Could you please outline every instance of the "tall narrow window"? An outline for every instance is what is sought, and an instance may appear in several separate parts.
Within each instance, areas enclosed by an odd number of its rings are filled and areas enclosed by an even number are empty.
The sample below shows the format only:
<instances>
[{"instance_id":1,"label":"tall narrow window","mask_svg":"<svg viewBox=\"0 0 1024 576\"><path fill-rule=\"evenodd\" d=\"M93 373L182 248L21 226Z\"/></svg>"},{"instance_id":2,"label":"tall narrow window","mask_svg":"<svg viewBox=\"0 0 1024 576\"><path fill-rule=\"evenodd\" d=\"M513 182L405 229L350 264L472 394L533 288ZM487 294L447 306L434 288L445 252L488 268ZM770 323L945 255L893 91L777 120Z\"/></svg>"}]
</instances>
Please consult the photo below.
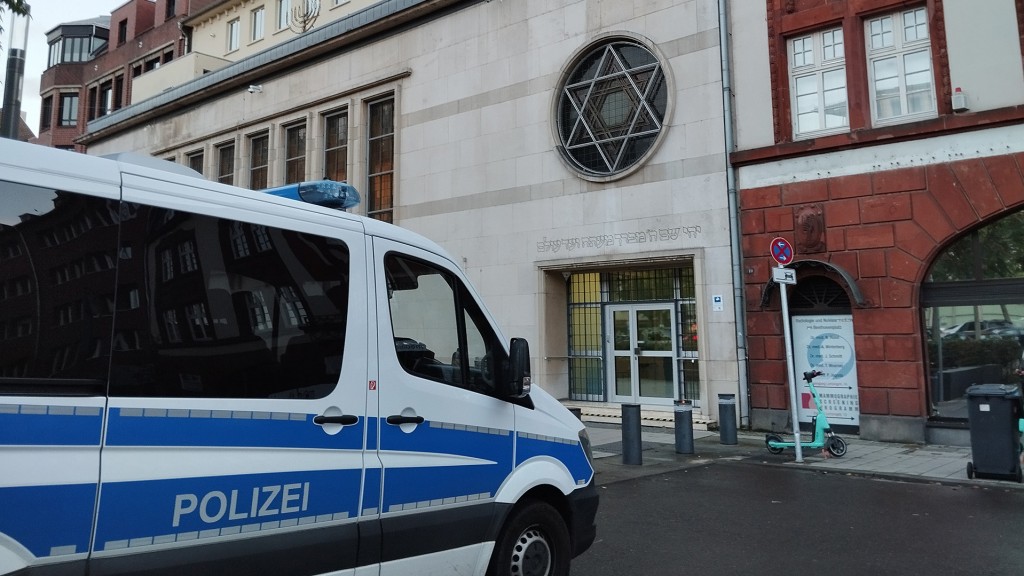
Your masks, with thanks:
<instances>
[{"instance_id":1,"label":"tall narrow window","mask_svg":"<svg viewBox=\"0 0 1024 576\"><path fill-rule=\"evenodd\" d=\"M877 123L883 124L917 118L936 116L937 112L931 60L931 51L926 9L924 7L890 14L868 20L865 24L865 42L867 50L869 82L872 106L872 118Z\"/></svg>"},{"instance_id":2,"label":"tall narrow window","mask_svg":"<svg viewBox=\"0 0 1024 576\"><path fill-rule=\"evenodd\" d=\"M192 169L201 174L204 174L204 155L202 151L197 151L187 155L187 165Z\"/></svg>"},{"instance_id":3,"label":"tall narrow window","mask_svg":"<svg viewBox=\"0 0 1024 576\"><path fill-rule=\"evenodd\" d=\"M113 93L113 110L117 110L123 107L124 83L124 74L119 74L114 78Z\"/></svg>"},{"instance_id":4,"label":"tall narrow window","mask_svg":"<svg viewBox=\"0 0 1024 576\"><path fill-rule=\"evenodd\" d=\"M394 178L394 98L390 98L369 104L369 130L368 137L369 159L368 182L368 216L388 222L393 222Z\"/></svg>"},{"instance_id":5,"label":"tall narrow window","mask_svg":"<svg viewBox=\"0 0 1024 576\"><path fill-rule=\"evenodd\" d=\"M249 188L255 190L261 190L268 187L268 178L269 136L265 134L259 136L255 136L250 139L250 177Z\"/></svg>"},{"instance_id":6,"label":"tall narrow window","mask_svg":"<svg viewBox=\"0 0 1024 576\"><path fill-rule=\"evenodd\" d=\"M218 161L217 178L218 182L230 185L234 183L234 161L235 145L232 143L222 145L217 148Z\"/></svg>"},{"instance_id":7,"label":"tall narrow window","mask_svg":"<svg viewBox=\"0 0 1024 576\"><path fill-rule=\"evenodd\" d=\"M125 20L121 20L118 24L118 45L124 44L127 39L127 30L128 22L125 18Z\"/></svg>"},{"instance_id":8,"label":"tall narrow window","mask_svg":"<svg viewBox=\"0 0 1024 576\"><path fill-rule=\"evenodd\" d=\"M792 39L788 42L789 52L790 86L792 98L793 123L794 138L802 138L848 130L849 120L843 31L841 26Z\"/></svg>"},{"instance_id":9,"label":"tall narrow window","mask_svg":"<svg viewBox=\"0 0 1024 576\"><path fill-rule=\"evenodd\" d=\"M254 42L263 38L264 34L264 29L265 11L263 6L261 6L251 12L251 36L250 41Z\"/></svg>"},{"instance_id":10,"label":"tall narrow window","mask_svg":"<svg viewBox=\"0 0 1024 576\"><path fill-rule=\"evenodd\" d=\"M285 172L286 183L294 183L303 181L305 178L306 142L306 125L303 123L290 126L285 129L286 145Z\"/></svg>"},{"instance_id":11,"label":"tall narrow window","mask_svg":"<svg viewBox=\"0 0 1024 576\"><path fill-rule=\"evenodd\" d=\"M45 131L50 129L52 121L53 107L53 96L47 96L42 101L40 117L40 132Z\"/></svg>"},{"instance_id":12,"label":"tall narrow window","mask_svg":"<svg viewBox=\"0 0 1024 576\"><path fill-rule=\"evenodd\" d=\"M348 145L348 112L342 112L325 117L325 145L324 156L325 178L336 181L347 181Z\"/></svg>"},{"instance_id":13,"label":"tall narrow window","mask_svg":"<svg viewBox=\"0 0 1024 576\"><path fill-rule=\"evenodd\" d=\"M108 81L100 85L100 115L105 115L110 114L113 110L113 87L112 82Z\"/></svg>"},{"instance_id":14,"label":"tall narrow window","mask_svg":"<svg viewBox=\"0 0 1024 576\"><path fill-rule=\"evenodd\" d=\"M176 14L176 9L175 0L166 0L165 9L165 20L172 19Z\"/></svg>"},{"instance_id":15,"label":"tall narrow window","mask_svg":"<svg viewBox=\"0 0 1024 576\"><path fill-rule=\"evenodd\" d=\"M277 0L277 30L282 30L288 27L290 0Z\"/></svg>"},{"instance_id":16,"label":"tall narrow window","mask_svg":"<svg viewBox=\"0 0 1024 576\"><path fill-rule=\"evenodd\" d=\"M237 18L227 23L227 51L230 52L238 50L239 46L240 22Z\"/></svg>"}]
</instances>

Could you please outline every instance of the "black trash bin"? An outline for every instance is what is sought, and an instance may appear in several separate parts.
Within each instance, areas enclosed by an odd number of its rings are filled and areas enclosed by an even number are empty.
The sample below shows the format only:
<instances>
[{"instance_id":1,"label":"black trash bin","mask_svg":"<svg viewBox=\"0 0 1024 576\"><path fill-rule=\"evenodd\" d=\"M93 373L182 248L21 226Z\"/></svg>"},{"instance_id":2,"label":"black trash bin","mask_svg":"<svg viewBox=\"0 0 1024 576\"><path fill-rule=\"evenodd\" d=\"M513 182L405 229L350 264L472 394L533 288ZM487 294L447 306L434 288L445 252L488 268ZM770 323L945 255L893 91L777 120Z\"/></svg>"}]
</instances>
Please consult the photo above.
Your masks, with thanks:
<instances>
[{"instance_id":1,"label":"black trash bin","mask_svg":"<svg viewBox=\"0 0 1024 576\"><path fill-rule=\"evenodd\" d=\"M971 385L966 392L968 403L971 447L973 460L967 463L967 474L969 478L986 478L1022 481L1022 473L1020 457L1020 434L1018 421L1022 416L1022 397L1020 388L1015 385L993 384Z\"/></svg>"}]
</instances>

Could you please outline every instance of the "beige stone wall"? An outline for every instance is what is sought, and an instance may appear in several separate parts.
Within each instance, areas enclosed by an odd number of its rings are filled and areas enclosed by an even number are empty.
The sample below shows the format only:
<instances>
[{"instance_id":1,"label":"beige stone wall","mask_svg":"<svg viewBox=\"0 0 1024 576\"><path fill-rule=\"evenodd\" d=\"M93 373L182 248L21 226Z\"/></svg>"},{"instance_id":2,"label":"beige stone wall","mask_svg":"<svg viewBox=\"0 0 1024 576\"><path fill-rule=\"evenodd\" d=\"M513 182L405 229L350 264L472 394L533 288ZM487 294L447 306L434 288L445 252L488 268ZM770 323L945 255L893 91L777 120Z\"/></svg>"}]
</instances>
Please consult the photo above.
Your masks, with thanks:
<instances>
[{"instance_id":1,"label":"beige stone wall","mask_svg":"<svg viewBox=\"0 0 1024 576\"><path fill-rule=\"evenodd\" d=\"M184 154L204 148L211 171L215 145L234 140L238 154L236 184L246 185L247 136L262 131L271 131L271 185L283 182L283 125L305 118L309 127L308 176L322 174L322 114L347 106L350 114L350 182L363 189L366 181L366 103L391 92L397 101L395 222L430 237L452 252L481 292L506 334L530 339L536 381L559 397L567 397L565 285L561 271L584 268L608 270L657 261L667 267L690 257L696 264L704 411L715 413L717 393L737 393L736 349L716 1L602 2L595 0L553 0L549 2L491 2L475 4L396 35L262 82L263 93L251 94L242 89L91 146L91 154L130 148L184 161ZM651 46L670 75L670 110L664 136L643 167L624 178L605 182L585 181L568 168L557 153L552 121L559 79L579 51L596 39L611 34L632 37ZM722 295L726 309L712 312L711 296ZM592 237L611 238L600 247L584 247Z\"/></svg>"}]
</instances>

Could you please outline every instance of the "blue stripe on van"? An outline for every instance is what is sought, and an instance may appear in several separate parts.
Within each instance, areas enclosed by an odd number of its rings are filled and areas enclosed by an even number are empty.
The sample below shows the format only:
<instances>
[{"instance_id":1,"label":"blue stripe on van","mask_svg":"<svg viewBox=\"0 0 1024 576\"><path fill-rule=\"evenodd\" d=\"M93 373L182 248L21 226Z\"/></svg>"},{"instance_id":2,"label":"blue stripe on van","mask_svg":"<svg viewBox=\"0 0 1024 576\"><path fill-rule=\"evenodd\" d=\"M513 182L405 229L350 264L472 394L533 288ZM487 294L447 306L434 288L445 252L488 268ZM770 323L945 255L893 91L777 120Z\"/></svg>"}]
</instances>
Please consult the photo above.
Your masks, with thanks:
<instances>
[{"instance_id":1,"label":"blue stripe on van","mask_svg":"<svg viewBox=\"0 0 1024 576\"><path fill-rule=\"evenodd\" d=\"M398 425L381 425L380 449L385 450L397 450L430 454L451 454L498 462L508 466L511 471L512 439L512 431L501 429L460 425L434 421L421 423L410 433L403 432Z\"/></svg>"},{"instance_id":2,"label":"blue stripe on van","mask_svg":"<svg viewBox=\"0 0 1024 576\"><path fill-rule=\"evenodd\" d=\"M98 407L32 406L4 405L6 410L0 413L0 445L43 446L99 446L102 427L102 410Z\"/></svg>"},{"instance_id":3,"label":"blue stripe on van","mask_svg":"<svg viewBox=\"0 0 1024 576\"><path fill-rule=\"evenodd\" d=\"M379 513L382 471L380 468L366 468L364 478L364 489L362 511L362 516L373 516Z\"/></svg>"},{"instance_id":4,"label":"blue stripe on van","mask_svg":"<svg viewBox=\"0 0 1024 576\"><path fill-rule=\"evenodd\" d=\"M199 446L308 448L361 450L363 442L363 427L367 420L361 417L358 424L346 426L336 435L328 435L312 421L314 415L298 413L281 413L220 410L157 409L118 408L112 410L106 438L107 446Z\"/></svg>"},{"instance_id":5,"label":"blue stripe on van","mask_svg":"<svg viewBox=\"0 0 1024 576\"><path fill-rule=\"evenodd\" d=\"M143 547L173 542L190 541L239 534L255 534L272 529L308 526L356 518L362 469L329 470L107 483L101 488L101 502L95 547L96 551Z\"/></svg>"},{"instance_id":6,"label":"blue stripe on van","mask_svg":"<svg viewBox=\"0 0 1024 576\"><path fill-rule=\"evenodd\" d=\"M517 437L516 460L516 466L520 465L531 458L541 456L553 457L563 463L570 472L577 483L589 483L593 476L594 471L586 457L584 450L578 441L568 440L531 434L521 433Z\"/></svg>"},{"instance_id":7,"label":"blue stripe on van","mask_svg":"<svg viewBox=\"0 0 1024 576\"><path fill-rule=\"evenodd\" d=\"M367 417L367 437L366 448L370 451L377 451L379 419L375 417Z\"/></svg>"},{"instance_id":8,"label":"blue stripe on van","mask_svg":"<svg viewBox=\"0 0 1024 576\"><path fill-rule=\"evenodd\" d=\"M87 552L92 523L96 491L96 484L75 484L0 488L0 532L16 541L37 557L44 557Z\"/></svg>"},{"instance_id":9,"label":"blue stripe on van","mask_svg":"<svg viewBox=\"0 0 1024 576\"><path fill-rule=\"evenodd\" d=\"M380 509L383 513L492 498L512 469L513 436L511 430L461 425L432 421L419 425L409 433L403 432L398 426L382 425L380 445L382 451L392 450L428 455L450 455L477 459L479 462L456 466L432 466L429 456L424 458L425 466L391 467L384 471L384 500Z\"/></svg>"},{"instance_id":10,"label":"blue stripe on van","mask_svg":"<svg viewBox=\"0 0 1024 576\"><path fill-rule=\"evenodd\" d=\"M510 472L510 467L506 464L485 463L477 465L457 466L400 468L394 467L386 469L384 473L384 500L381 512L386 513L456 504L493 498L499 488Z\"/></svg>"}]
</instances>

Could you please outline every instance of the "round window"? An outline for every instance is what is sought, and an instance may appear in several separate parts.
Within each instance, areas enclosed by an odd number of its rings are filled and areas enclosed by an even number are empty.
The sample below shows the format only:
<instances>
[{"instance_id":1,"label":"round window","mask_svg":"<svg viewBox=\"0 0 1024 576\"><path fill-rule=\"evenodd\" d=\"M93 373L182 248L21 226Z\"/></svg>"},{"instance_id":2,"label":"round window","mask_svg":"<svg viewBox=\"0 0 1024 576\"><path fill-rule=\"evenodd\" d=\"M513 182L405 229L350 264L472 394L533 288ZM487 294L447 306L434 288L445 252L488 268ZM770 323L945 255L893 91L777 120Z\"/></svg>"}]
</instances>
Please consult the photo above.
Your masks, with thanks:
<instances>
[{"instance_id":1,"label":"round window","mask_svg":"<svg viewBox=\"0 0 1024 576\"><path fill-rule=\"evenodd\" d=\"M605 177L621 173L636 165L654 145L662 129L667 106L667 86L659 60L645 47L631 40L615 39L593 47L584 53L565 78L557 104L557 131L566 160L585 176Z\"/></svg>"}]
</instances>

